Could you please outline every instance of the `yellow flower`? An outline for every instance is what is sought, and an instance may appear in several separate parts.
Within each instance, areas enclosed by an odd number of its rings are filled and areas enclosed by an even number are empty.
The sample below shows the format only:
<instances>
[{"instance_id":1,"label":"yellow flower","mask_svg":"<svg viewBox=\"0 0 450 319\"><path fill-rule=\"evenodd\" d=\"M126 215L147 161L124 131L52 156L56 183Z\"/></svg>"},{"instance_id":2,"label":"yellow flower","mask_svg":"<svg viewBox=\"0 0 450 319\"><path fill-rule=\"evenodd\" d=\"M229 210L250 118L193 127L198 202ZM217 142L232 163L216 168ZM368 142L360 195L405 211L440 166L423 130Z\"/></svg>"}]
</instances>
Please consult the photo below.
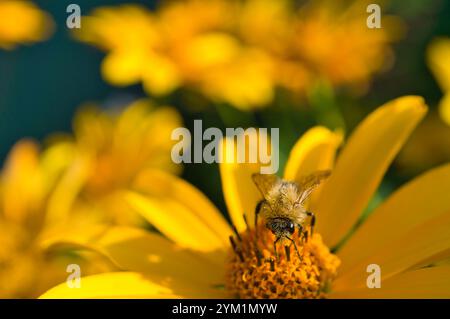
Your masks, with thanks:
<instances>
[{"instance_id":1,"label":"yellow flower","mask_svg":"<svg viewBox=\"0 0 450 319\"><path fill-rule=\"evenodd\" d=\"M107 81L115 85L124 86L142 81L144 87L149 94L158 95L170 93L184 83L188 86L194 86L213 99L232 103L238 107L245 107L249 105L260 105L268 102L272 97L272 84L269 79L270 65L264 52L242 46L239 41L225 30L234 18L230 15L234 8L232 2L220 0L204 1L193 0L184 2L175 2L161 9L155 14L142 7L133 5L99 8L83 20L83 28L75 34L83 41L97 45L109 52L102 65L102 74ZM119 31L123 36L116 36Z\"/></svg>"},{"instance_id":2,"label":"yellow flower","mask_svg":"<svg viewBox=\"0 0 450 319\"><path fill-rule=\"evenodd\" d=\"M61 181L55 188L55 193L61 193L52 204L49 215L71 215L73 211L86 210L90 217L100 222L106 222L122 224L135 223L140 221L128 213L127 205L118 199L117 192L129 188L135 177L142 171L149 168L159 169L175 174L180 172L181 166L174 163L171 158L171 150L174 143L171 139L171 134L174 129L181 126L181 118L177 111L170 107L162 107L156 108L149 100L143 99L135 102L122 109L103 111L91 105L87 105L79 111L74 120L74 136L62 139L55 138L58 144L66 145L72 149L73 158Z\"/></svg>"},{"instance_id":3,"label":"yellow flower","mask_svg":"<svg viewBox=\"0 0 450 319\"><path fill-rule=\"evenodd\" d=\"M237 231L234 235L230 226L214 206L203 194L191 185L175 176L150 170L140 175L134 185L134 191L124 193L132 206L144 216L160 231L161 235L131 228L117 227L82 244L109 257L125 271L84 277L81 289L69 289L63 284L44 293L43 298L78 298L102 297L164 298L183 297L198 298L237 297L262 297L279 298L286 297L369 298L450 298L450 267L441 261L449 259L450 198L447 193L450 186L450 165L445 165L432 170L408 183L396 191L361 224L355 228L361 214L379 185L386 170L414 128L426 113L426 106L420 97L408 96L390 102L376 110L356 128L334 163L336 152L341 142L341 136L323 127L315 127L306 132L294 146L284 172L284 179L295 181L301 176L321 169L332 169L332 176L310 199L310 208L317 216L317 234L304 245L300 239L295 239L303 257L300 261L296 254L280 254L280 261L274 261L271 233L261 225L256 240L253 226L255 205L261 197L251 180L251 173L259 171L259 164L238 164L227 162L221 164L222 185L230 217ZM381 288L371 290L367 286L367 266L376 263L381 269ZM228 241L230 234L235 248L231 248ZM326 247L333 247L334 256ZM256 243L261 256L254 250Z\"/></svg>"},{"instance_id":4,"label":"yellow flower","mask_svg":"<svg viewBox=\"0 0 450 319\"><path fill-rule=\"evenodd\" d=\"M55 136L47 148L40 153L37 145L30 141L21 141L13 148L0 177L0 279L0 298L35 298L56 284L66 280L70 274L66 271L68 264L80 265L83 274L92 274L116 269L112 263L101 256L67 246L54 240L63 236L78 241L91 237L92 232L102 233L112 223L130 223L135 224L139 221L127 208L127 204L117 196L118 192L128 188L137 174L141 171L150 168L163 170L169 173L176 173L181 169L171 161L170 154L172 142L170 136L173 129L181 125L180 117L174 109L167 107L154 108L147 100L139 100L123 110L108 113L91 106L80 111L74 122L75 137L71 138Z\"/></svg>"},{"instance_id":5,"label":"yellow flower","mask_svg":"<svg viewBox=\"0 0 450 319\"><path fill-rule=\"evenodd\" d=\"M75 232L74 237L83 236L83 230L87 225L72 219L70 224L62 224L47 218L49 204L55 196L53 189L59 179L63 169L68 165L69 158L65 149L59 146L50 148L40 154L37 146L34 142L24 140L16 144L10 153L0 177L0 249L0 298L32 298L38 296L51 287L65 279L69 275L66 271L67 265L75 263L81 266L88 274L113 269L107 267L107 263L100 261L97 256L95 264L87 263L86 254L69 254L67 250L58 249L54 246L44 244L51 236L58 236L71 230Z\"/></svg>"},{"instance_id":6,"label":"yellow flower","mask_svg":"<svg viewBox=\"0 0 450 319\"><path fill-rule=\"evenodd\" d=\"M311 68L310 72L328 80L335 85L340 85L344 84L362 87L366 86L375 73L385 68L392 56L390 45L401 33L401 25L398 20L388 16L382 16L382 28L368 29L366 20L369 15L366 11L367 6L372 2L368 1L350 1L352 2L323 0L312 3L301 8L300 15L295 24L293 54Z\"/></svg>"},{"instance_id":7,"label":"yellow flower","mask_svg":"<svg viewBox=\"0 0 450 319\"><path fill-rule=\"evenodd\" d=\"M387 16L382 29L369 30L366 25L366 7L355 3L349 8L343 5L337 7L335 1L310 2L298 9L293 2L286 0L248 0L244 1L228 0L185 0L166 3L153 12L136 5L98 8L83 20L83 28L74 33L80 40L98 46L108 53L101 66L103 77L110 83L121 86L142 82L145 90L152 95L166 95L181 87L194 88L215 102L225 102L244 110L267 106L272 101L277 87L283 87L293 91L303 93L314 79L324 77L336 85L366 85L372 76L384 66L389 52L389 44L393 40L391 30L397 28Z\"/></svg>"},{"instance_id":8,"label":"yellow flower","mask_svg":"<svg viewBox=\"0 0 450 319\"><path fill-rule=\"evenodd\" d=\"M450 125L450 38L436 38L430 45L428 49L427 56L428 64L434 75L444 94L439 105L439 111L442 118L446 123Z\"/></svg>"},{"instance_id":9,"label":"yellow flower","mask_svg":"<svg viewBox=\"0 0 450 319\"><path fill-rule=\"evenodd\" d=\"M24 43L32 43L46 39L51 33L53 29L53 22L50 16L37 8L34 4L29 1L21 0L4 0L0 2L0 48L7 49L13 49L17 44Z\"/></svg>"}]
</instances>

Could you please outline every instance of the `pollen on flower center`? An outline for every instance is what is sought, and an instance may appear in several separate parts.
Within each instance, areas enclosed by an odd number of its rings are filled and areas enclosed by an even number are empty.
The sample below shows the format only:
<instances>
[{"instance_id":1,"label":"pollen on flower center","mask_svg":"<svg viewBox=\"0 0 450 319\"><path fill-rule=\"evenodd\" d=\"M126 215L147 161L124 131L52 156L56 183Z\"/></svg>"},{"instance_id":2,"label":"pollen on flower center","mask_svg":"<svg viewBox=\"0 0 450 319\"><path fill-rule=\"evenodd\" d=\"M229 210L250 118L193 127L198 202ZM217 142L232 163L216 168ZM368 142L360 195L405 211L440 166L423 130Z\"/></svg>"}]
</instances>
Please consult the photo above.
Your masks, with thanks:
<instances>
[{"instance_id":1,"label":"pollen on flower center","mask_svg":"<svg viewBox=\"0 0 450 319\"><path fill-rule=\"evenodd\" d=\"M234 250L229 258L226 273L226 287L235 297L245 298L324 298L329 285L336 276L340 260L323 244L320 234L314 234L309 240L304 236L294 235L292 239L297 243L300 259L290 242L286 241L277 245L278 259L276 258L273 246L275 238L271 232L263 225L259 225L256 233L254 229L249 229L235 237L229 237Z\"/></svg>"}]
</instances>

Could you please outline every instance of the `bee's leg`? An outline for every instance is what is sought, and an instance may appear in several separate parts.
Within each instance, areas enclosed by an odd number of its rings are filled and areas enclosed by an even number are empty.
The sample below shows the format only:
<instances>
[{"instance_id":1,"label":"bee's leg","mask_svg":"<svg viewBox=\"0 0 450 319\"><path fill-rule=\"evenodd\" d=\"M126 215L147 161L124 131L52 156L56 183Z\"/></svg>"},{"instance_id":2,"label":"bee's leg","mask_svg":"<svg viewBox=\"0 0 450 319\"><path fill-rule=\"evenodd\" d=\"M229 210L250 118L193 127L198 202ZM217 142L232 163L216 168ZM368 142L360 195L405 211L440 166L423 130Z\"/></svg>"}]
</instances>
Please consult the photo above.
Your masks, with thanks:
<instances>
[{"instance_id":1,"label":"bee's leg","mask_svg":"<svg viewBox=\"0 0 450 319\"><path fill-rule=\"evenodd\" d=\"M292 238L286 236L285 238L289 240L290 242L291 240L291 245L293 245L298 257L301 262L302 260L302 258L300 254L297 246L295 242Z\"/></svg>"},{"instance_id":2,"label":"bee's leg","mask_svg":"<svg viewBox=\"0 0 450 319\"><path fill-rule=\"evenodd\" d=\"M312 237L313 233L314 225L315 227L316 218L314 213L309 211L307 211L306 214L311 217L310 228L310 237Z\"/></svg>"},{"instance_id":3,"label":"bee's leg","mask_svg":"<svg viewBox=\"0 0 450 319\"><path fill-rule=\"evenodd\" d=\"M279 259L276 245L277 243L282 237L278 237L278 239L277 237L273 244L274 252L277 262Z\"/></svg>"}]
</instances>

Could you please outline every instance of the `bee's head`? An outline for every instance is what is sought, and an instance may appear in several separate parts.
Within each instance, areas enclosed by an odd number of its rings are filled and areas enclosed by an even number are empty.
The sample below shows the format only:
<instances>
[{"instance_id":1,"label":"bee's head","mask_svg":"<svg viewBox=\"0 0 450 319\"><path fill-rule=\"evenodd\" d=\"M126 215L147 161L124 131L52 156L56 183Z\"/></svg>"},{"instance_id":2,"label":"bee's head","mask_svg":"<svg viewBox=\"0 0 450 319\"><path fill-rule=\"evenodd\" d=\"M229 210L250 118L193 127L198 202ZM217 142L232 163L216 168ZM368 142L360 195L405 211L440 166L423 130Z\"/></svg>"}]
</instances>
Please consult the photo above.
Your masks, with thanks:
<instances>
[{"instance_id":1,"label":"bee's head","mask_svg":"<svg viewBox=\"0 0 450 319\"><path fill-rule=\"evenodd\" d=\"M268 220L267 219L266 227L269 228L276 237L283 237L292 235L295 231L295 225L289 218L279 217L275 217L277 218L272 218Z\"/></svg>"}]
</instances>

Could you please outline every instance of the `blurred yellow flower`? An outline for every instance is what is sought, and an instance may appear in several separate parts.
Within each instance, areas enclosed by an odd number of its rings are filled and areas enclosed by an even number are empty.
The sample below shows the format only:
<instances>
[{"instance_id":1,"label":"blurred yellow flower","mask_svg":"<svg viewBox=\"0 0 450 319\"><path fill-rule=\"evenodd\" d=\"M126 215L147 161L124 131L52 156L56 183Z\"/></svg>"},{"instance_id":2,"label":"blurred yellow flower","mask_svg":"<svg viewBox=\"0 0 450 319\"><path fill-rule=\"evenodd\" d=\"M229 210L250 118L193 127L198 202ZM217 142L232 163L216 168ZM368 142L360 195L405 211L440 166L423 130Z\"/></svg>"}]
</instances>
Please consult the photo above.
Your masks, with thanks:
<instances>
[{"instance_id":1,"label":"blurred yellow flower","mask_svg":"<svg viewBox=\"0 0 450 319\"><path fill-rule=\"evenodd\" d=\"M3 248L0 253L0 298L32 298L67 278L66 266L74 263L80 266L83 274L91 274L115 269L112 263L97 255L89 252L75 250L54 242L62 235L80 241L94 231L102 233L111 224L136 224L139 220L128 207L126 203L118 197L117 193L129 188L138 173L148 168L157 169L173 174L179 172L181 167L173 163L170 156L172 144L170 137L173 129L181 126L181 118L175 110L169 107L154 108L148 100L139 100L122 109L102 111L94 106L87 106L78 113L74 122L74 137L57 135L50 137L50 145L40 153L36 143L29 141L19 142L10 153L0 177L0 244Z\"/></svg>"},{"instance_id":2,"label":"blurred yellow flower","mask_svg":"<svg viewBox=\"0 0 450 319\"><path fill-rule=\"evenodd\" d=\"M54 27L52 18L46 13L38 9L32 2L24 0L2 0L0 3L0 48L7 49L13 49L17 44L26 43L24 44L31 43L43 40L49 37L52 32Z\"/></svg>"},{"instance_id":3,"label":"blurred yellow flower","mask_svg":"<svg viewBox=\"0 0 450 319\"><path fill-rule=\"evenodd\" d=\"M83 28L74 33L80 40L97 46L108 53L101 66L103 77L110 83L121 86L142 82L145 89L151 95L169 94L181 86L194 88L216 102L225 102L241 109L249 109L266 106L273 100L276 87L283 87L296 92L303 92L318 78L325 78L335 85L367 85L371 77L385 65L393 30L398 28L398 24L392 24L387 16L382 29L368 29L366 25L367 16L365 3L355 2L349 7L340 2L332 1L309 2L299 8L290 0L248 0L244 1L228 0L185 0L164 3L154 12L137 5L99 8L83 19Z\"/></svg>"},{"instance_id":4,"label":"blurred yellow flower","mask_svg":"<svg viewBox=\"0 0 450 319\"><path fill-rule=\"evenodd\" d=\"M129 187L138 173L148 168L158 169L175 174L180 172L181 166L174 163L171 158L171 148L175 142L171 140L171 132L182 125L181 117L176 110L170 107L155 107L150 101L143 99L132 103L125 108L111 109L107 111L103 111L92 105L87 105L79 111L74 120L74 136L60 140L56 137L56 144L66 145L73 151L73 158L60 183L56 187L55 192L61 193L51 207L50 215L72 214L72 210L79 211L86 210L93 218L102 223L135 224L136 220L124 203L117 198L116 193Z\"/></svg>"},{"instance_id":5,"label":"blurred yellow flower","mask_svg":"<svg viewBox=\"0 0 450 319\"><path fill-rule=\"evenodd\" d=\"M441 88L444 93L444 95L439 105L439 111L442 118L449 126L450 124L450 38L437 38L429 45L427 55L428 64Z\"/></svg>"},{"instance_id":6,"label":"blurred yellow flower","mask_svg":"<svg viewBox=\"0 0 450 319\"><path fill-rule=\"evenodd\" d=\"M69 289L63 284L44 293L43 298L111 298L122 297L163 298L186 297L190 298L253 297L280 298L287 297L304 298L316 297L341 298L450 298L450 266L438 263L449 258L450 237L448 230L450 226L450 165L445 165L430 171L401 187L388 198L358 227L354 227L380 183L390 164L413 130L426 113L426 106L420 97L408 96L389 102L372 113L356 128L333 164L342 136L323 127L315 127L306 132L293 147L283 175L286 180L297 181L303 176L318 170L332 169L332 176L310 199L309 207L318 216L317 233L305 244L295 237L304 259L299 260L295 254L280 254L280 261L274 261L272 234L261 225L257 239L254 232L254 207L261 197L251 180L252 173L259 171L259 164L237 164L231 161L220 164L223 190L230 217L236 229L235 233L212 203L196 188L175 176L154 170L143 172L135 181L134 190L123 193L130 205L148 219L162 235L118 226L81 244L111 258L123 271L83 277L81 289ZM367 266L375 263L381 267L382 288L370 289L367 285ZM327 247L334 247L337 257L330 253ZM256 253L255 242L261 254ZM228 244L230 238L233 249Z\"/></svg>"},{"instance_id":7,"label":"blurred yellow flower","mask_svg":"<svg viewBox=\"0 0 450 319\"><path fill-rule=\"evenodd\" d=\"M340 1L318 0L300 9L300 18L295 22L293 55L310 67L310 71L320 77L328 80L335 85L345 84L358 86L363 88L368 85L373 75L383 69L392 60L393 54L389 45L402 34L402 24L396 19L386 15L382 15L382 29L368 29L366 20L368 16L365 9L372 1Z\"/></svg>"},{"instance_id":8,"label":"blurred yellow flower","mask_svg":"<svg viewBox=\"0 0 450 319\"><path fill-rule=\"evenodd\" d=\"M64 224L59 223L55 220L51 221L47 218L49 204L55 196L53 190L61 175L64 168L68 166L70 159L67 155L66 150L58 146L50 148L40 154L38 147L34 142L24 140L16 144L12 150L0 175L0 298L31 298L36 297L54 285L63 281L69 275L66 271L67 265L75 263L83 267L83 273L94 273L111 269L96 256L96 262L92 264L87 262L86 254L76 254L63 249L57 249L53 246L46 245L45 241L52 237L74 231L77 236L83 236L86 225L81 221L71 220Z\"/></svg>"}]
</instances>

